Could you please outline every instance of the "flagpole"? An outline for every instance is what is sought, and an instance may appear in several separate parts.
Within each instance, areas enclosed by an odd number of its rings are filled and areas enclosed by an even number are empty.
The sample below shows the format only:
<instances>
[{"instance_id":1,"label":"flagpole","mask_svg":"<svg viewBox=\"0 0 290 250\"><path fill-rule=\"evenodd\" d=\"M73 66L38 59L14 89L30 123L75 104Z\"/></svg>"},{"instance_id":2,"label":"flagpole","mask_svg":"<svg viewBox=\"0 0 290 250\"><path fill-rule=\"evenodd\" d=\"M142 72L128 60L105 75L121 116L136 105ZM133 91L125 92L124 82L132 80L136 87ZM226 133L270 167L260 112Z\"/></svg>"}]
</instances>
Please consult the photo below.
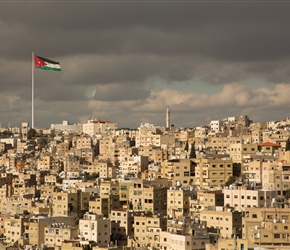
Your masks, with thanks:
<instances>
[{"instance_id":1,"label":"flagpole","mask_svg":"<svg viewBox=\"0 0 290 250\"><path fill-rule=\"evenodd\" d=\"M32 52L32 128L34 128L34 52Z\"/></svg>"}]
</instances>

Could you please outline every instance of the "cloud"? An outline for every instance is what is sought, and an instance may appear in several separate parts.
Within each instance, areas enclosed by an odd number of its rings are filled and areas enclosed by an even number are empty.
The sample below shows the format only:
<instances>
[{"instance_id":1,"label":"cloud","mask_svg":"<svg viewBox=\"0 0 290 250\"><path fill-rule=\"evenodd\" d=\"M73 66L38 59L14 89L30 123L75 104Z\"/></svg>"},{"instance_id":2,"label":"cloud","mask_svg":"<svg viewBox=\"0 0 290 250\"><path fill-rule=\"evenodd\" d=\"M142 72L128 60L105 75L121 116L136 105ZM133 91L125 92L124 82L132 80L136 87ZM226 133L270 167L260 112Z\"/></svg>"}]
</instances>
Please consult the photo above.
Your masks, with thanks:
<instances>
[{"instance_id":1,"label":"cloud","mask_svg":"<svg viewBox=\"0 0 290 250\"><path fill-rule=\"evenodd\" d=\"M124 1L90 2L43 1L18 3L0 3L0 26L1 30L0 45L0 83L1 91L0 96L6 102L14 98L15 102L8 105L2 104L1 120L8 121L17 108L20 115L17 119L26 121L30 120L31 92L31 52L61 62L62 72L53 72L35 71L35 93L38 116L44 115L39 125L46 126L52 121L65 120L81 121L91 113L100 118L113 120L125 126L138 126L140 121L164 124L164 110L168 104L173 111L172 116L178 123L190 126L229 115L247 113L258 119L274 118L289 113L285 107L289 104L287 97L290 75L289 65L290 61L290 34L288 30L290 19L287 3L255 2L182 2L150 1L128 2ZM216 93L206 92L212 86L220 86L221 91ZM189 91L180 91L186 83ZM255 84L255 79L259 79L260 85ZM202 86L198 91L194 86Z\"/></svg>"}]
</instances>

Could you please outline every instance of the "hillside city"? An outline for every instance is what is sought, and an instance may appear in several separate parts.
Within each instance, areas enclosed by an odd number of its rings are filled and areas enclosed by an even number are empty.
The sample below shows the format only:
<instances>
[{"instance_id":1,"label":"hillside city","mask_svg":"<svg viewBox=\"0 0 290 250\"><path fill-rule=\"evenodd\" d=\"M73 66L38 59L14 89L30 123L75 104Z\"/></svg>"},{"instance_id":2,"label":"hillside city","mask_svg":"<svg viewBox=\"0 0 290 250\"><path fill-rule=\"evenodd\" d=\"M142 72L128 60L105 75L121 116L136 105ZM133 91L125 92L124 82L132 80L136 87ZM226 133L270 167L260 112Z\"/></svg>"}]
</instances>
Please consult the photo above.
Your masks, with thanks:
<instances>
[{"instance_id":1,"label":"hillside city","mask_svg":"<svg viewBox=\"0 0 290 250\"><path fill-rule=\"evenodd\" d=\"M137 129L118 128L118 124L107 120L98 120L91 116L85 124L71 124L67 121L57 124L51 124L50 128L30 128L28 122L23 122L20 127L0 128L0 236L3 249L23 249L84 250L109 249L188 250L237 250L290 249L290 119L255 123L246 115L228 117L212 121L208 124L192 128L182 128L172 125L170 121L170 111L168 107L164 114L164 127L142 122Z\"/></svg>"}]
</instances>

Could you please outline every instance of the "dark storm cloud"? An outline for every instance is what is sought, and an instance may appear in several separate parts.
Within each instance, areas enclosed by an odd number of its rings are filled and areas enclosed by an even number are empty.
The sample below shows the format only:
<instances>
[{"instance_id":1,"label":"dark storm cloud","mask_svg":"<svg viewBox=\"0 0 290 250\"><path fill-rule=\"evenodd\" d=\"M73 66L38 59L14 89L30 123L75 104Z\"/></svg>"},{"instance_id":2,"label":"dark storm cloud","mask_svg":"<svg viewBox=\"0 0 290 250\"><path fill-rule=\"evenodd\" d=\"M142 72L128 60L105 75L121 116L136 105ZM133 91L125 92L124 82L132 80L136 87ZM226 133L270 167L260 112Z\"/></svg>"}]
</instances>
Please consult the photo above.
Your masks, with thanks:
<instances>
[{"instance_id":1,"label":"dark storm cloud","mask_svg":"<svg viewBox=\"0 0 290 250\"><path fill-rule=\"evenodd\" d=\"M158 103L154 98L154 88L148 90L148 82L157 86L159 80L172 86L172 82L201 81L205 84L225 84L244 81L252 77L256 77L272 83L289 83L290 73L289 66L290 60L289 3L260 1L250 2L235 1L181 2L164 1L116 2L57 1L19 2L0 2L0 80L1 94L11 102L9 107L13 110L19 105L28 108L31 95L31 52L60 62L63 72L35 72L35 92L38 105L49 106L45 114L47 123L55 114L54 110L64 110L57 114L59 119L63 119L67 116L80 119L87 110L98 113L106 106L107 113L100 114L109 116L113 114L118 116L110 106L109 101L120 102L120 110L132 111L132 123L146 118L137 114L138 110L152 110L148 117L152 121L160 115L156 110L156 105L162 110L174 97L164 96ZM249 101L255 108L257 96L246 89L242 89L238 99L234 99L224 91L223 98L207 96L202 99L205 103L216 99L221 105L237 107L234 111L248 108ZM174 106L185 116L193 110L199 108L208 113L208 117L215 115L207 105L200 106L195 95L186 103L186 96L178 92ZM70 112L74 102L78 102L78 108ZM121 113L119 119L131 120ZM93 102L87 105L87 100ZM229 100L225 104L223 99Z\"/></svg>"}]
</instances>

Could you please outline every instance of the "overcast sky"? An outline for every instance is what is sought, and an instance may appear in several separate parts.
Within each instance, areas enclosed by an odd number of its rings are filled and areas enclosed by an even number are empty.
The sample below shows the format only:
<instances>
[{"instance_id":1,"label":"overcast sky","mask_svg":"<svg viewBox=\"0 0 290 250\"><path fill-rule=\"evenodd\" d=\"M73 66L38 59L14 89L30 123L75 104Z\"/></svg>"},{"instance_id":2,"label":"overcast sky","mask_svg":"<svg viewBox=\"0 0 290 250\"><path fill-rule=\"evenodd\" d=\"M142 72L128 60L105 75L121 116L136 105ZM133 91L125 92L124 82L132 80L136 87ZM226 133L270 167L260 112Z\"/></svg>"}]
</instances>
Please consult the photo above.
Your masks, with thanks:
<instances>
[{"instance_id":1,"label":"overcast sky","mask_svg":"<svg viewBox=\"0 0 290 250\"><path fill-rule=\"evenodd\" d=\"M88 120L89 115L93 115L98 119L106 119L117 123L119 127L137 128L143 121L165 126L165 113L167 105L171 111L171 123L183 127L191 127L207 124L211 121L237 115L247 115L255 122L284 119L290 115L290 2L276 1L104 1L15 1L0 1L0 120L3 126L19 126L24 121L31 123L31 103L32 53L61 63L62 72L34 70L35 84L35 127L50 127L50 123L60 123L64 120L74 123L82 123Z\"/></svg>"}]
</instances>

